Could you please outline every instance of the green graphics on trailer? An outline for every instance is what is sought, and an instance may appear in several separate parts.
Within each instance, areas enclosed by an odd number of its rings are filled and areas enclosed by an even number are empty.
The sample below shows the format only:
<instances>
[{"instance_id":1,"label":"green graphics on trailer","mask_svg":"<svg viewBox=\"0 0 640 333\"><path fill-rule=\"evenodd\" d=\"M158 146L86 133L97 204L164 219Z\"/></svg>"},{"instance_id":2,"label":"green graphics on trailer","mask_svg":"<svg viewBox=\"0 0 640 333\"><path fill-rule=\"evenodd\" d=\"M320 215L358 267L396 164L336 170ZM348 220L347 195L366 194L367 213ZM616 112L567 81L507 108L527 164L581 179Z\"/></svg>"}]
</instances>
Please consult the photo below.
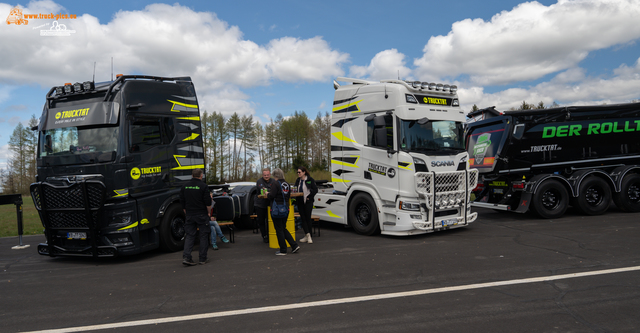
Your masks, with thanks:
<instances>
[{"instance_id":1,"label":"green graphics on trailer","mask_svg":"<svg viewBox=\"0 0 640 333\"><path fill-rule=\"evenodd\" d=\"M473 152L475 160L475 164L479 164L479 165L483 164L483 160L485 156L487 149L491 144L491 142L490 138L491 134L489 133L484 133L479 136L477 141L473 149L475 150Z\"/></svg>"}]
</instances>

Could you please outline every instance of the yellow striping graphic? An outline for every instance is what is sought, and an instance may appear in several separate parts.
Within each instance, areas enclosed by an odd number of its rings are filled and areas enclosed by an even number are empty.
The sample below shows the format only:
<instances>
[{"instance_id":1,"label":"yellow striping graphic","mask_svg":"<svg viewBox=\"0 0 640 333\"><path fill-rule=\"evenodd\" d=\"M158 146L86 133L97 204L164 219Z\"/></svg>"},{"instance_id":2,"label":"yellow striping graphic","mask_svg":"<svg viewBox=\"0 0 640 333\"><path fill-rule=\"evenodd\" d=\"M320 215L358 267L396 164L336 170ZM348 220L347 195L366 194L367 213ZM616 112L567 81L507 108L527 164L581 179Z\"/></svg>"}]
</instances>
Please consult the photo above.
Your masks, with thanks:
<instances>
[{"instance_id":1,"label":"yellow striping graphic","mask_svg":"<svg viewBox=\"0 0 640 333\"><path fill-rule=\"evenodd\" d=\"M178 117L175 119L184 120L189 120L196 121L200 121L200 117L199 116L195 116L193 117Z\"/></svg>"},{"instance_id":2,"label":"yellow striping graphic","mask_svg":"<svg viewBox=\"0 0 640 333\"><path fill-rule=\"evenodd\" d=\"M122 230L130 229L138 226L138 222L136 220L136 222L128 226L118 229L119 231Z\"/></svg>"},{"instance_id":3,"label":"yellow striping graphic","mask_svg":"<svg viewBox=\"0 0 640 333\"><path fill-rule=\"evenodd\" d=\"M199 168L204 169L204 164L190 165L182 166L178 159L179 158L186 158L186 156L184 155L174 155L174 157L176 161L179 166L171 169L172 170L189 170Z\"/></svg>"},{"instance_id":4,"label":"yellow striping graphic","mask_svg":"<svg viewBox=\"0 0 640 333\"><path fill-rule=\"evenodd\" d=\"M410 163L406 166L398 165L398 169L399 168L411 171L411 169L409 167L413 164L411 163Z\"/></svg>"},{"instance_id":5,"label":"yellow striping graphic","mask_svg":"<svg viewBox=\"0 0 640 333\"><path fill-rule=\"evenodd\" d=\"M183 140L183 141L187 141L196 139L196 138L200 135L196 133L192 133L191 136L188 137Z\"/></svg>"},{"instance_id":6,"label":"yellow striping graphic","mask_svg":"<svg viewBox=\"0 0 640 333\"><path fill-rule=\"evenodd\" d=\"M356 143L358 142L342 134L344 133L341 132L335 132L331 134L338 139L338 140L350 142Z\"/></svg>"},{"instance_id":7,"label":"yellow striping graphic","mask_svg":"<svg viewBox=\"0 0 640 333\"><path fill-rule=\"evenodd\" d=\"M197 111L198 107L196 104L188 104L170 100L166 100L168 101L172 103L173 103L173 105L170 111L174 112L189 111ZM181 108L176 108L176 105L183 107ZM188 109L196 109L194 110L186 110Z\"/></svg>"},{"instance_id":8,"label":"yellow striping graphic","mask_svg":"<svg viewBox=\"0 0 640 333\"><path fill-rule=\"evenodd\" d=\"M333 159L332 158L331 163L339 165L347 166L352 167L359 168L359 166L357 164L360 157L361 156L357 156L357 158L355 162L353 163L346 162L338 160Z\"/></svg>"},{"instance_id":9,"label":"yellow striping graphic","mask_svg":"<svg viewBox=\"0 0 640 333\"><path fill-rule=\"evenodd\" d=\"M128 194L128 189L118 189L113 191L117 194L116 195L112 197L118 197L127 196Z\"/></svg>"},{"instance_id":10,"label":"yellow striping graphic","mask_svg":"<svg viewBox=\"0 0 640 333\"><path fill-rule=\"evenodd\" d=\"M349 180L345 180L338 178L333 178L332 176L332 182L339 183L347 183L352 181Z\"/></svg>"},{"instance_id":11,"label":"yellow striping graphic","mask_svg":"<svg viewBox=\"0 0 640 333\"><path fill-rule=\"evenodd\" d=\"M332 111L333 112L334 112L346 109L351 107L354 106L356 107L357 111L352 111L352 113L357 112L361 112L361 111L358 106L358 103L362 102L364 100L360 100L358 101L352 102L346 105L338 106L333 108Z\"/></svg>"},{"instance_id":12,"label":"yellow striping graphic","mask_svg":"<svg viewBox=\"0 0 640 333\"><path fill-rule=\"evenodd\" d=\"M341 218L341 217L337 215L330 211L327 211L327 214L331 217L337 218Z\"/></svg>"}]
</instances>

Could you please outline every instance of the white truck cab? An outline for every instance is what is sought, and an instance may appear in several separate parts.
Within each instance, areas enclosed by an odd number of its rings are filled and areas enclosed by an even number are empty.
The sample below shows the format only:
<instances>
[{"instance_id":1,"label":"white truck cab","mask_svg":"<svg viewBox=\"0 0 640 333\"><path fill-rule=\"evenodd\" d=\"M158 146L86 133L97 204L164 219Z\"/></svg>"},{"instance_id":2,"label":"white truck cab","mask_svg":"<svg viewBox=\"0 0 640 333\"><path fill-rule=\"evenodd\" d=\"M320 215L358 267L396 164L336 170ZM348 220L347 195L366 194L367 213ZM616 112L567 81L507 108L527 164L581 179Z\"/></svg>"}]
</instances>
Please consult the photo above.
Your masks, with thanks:
<instances>
[{"instance_id":1,"label":"white truck cab","mask_svg":"<svg viewBox=\"0 0 640 333\"><path fill-rule=\"evenodd\" d=\"M334 81L335 93L332 112L331 163L332 181L319 185L319 191L314 204L314 215L318 215L321 220L350 225L357 233L369 235L379 232L390 235L408 235L425 233L465 226L477 219L477 213L470 213L470 192L477 185L478 174L477 170L469 170L468 156L464 141L465 114L460 108L455 86L415 81L385 80L377 82L340 77L336 81L352 83L343 86Z\"/></svg>"}]
</instances>

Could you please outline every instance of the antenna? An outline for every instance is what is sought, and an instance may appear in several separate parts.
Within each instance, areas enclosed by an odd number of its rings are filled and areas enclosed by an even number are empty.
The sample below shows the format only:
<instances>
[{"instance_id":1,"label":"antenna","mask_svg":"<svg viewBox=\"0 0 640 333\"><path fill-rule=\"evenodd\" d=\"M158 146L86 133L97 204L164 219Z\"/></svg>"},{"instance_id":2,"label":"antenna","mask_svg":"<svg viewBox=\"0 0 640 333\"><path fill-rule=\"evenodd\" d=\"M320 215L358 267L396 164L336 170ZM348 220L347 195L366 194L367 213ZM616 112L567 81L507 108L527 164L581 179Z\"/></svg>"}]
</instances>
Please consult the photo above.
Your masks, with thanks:
<instances>
[{"instance_id":1,"label":"antenna","mask_svg":"<svg viewBox=\"0 0 640 333\"><path fill-rule=\"evenodd\" d=\"M95 84L95 73L96 63L94 60L93 78L92 80Z\"/></svg>"},{"instance_id":2,"label":"antenna","mask_svg":"<svg viewBox=\"0 0 640 333\"><path fill-rule=\"evenodd\" d=\"M398 69L398 80L400 80L399 71Z\"/></svg>"},{"instance_id":3,"label":"antenna","mask_svg":"<svg viewBox=\"0 0 640 333\"><path fill-rule=\"evenodd\" d=\"M113 57L111 57L111 81L113 81Z\"/></svg>"}]
</instances>

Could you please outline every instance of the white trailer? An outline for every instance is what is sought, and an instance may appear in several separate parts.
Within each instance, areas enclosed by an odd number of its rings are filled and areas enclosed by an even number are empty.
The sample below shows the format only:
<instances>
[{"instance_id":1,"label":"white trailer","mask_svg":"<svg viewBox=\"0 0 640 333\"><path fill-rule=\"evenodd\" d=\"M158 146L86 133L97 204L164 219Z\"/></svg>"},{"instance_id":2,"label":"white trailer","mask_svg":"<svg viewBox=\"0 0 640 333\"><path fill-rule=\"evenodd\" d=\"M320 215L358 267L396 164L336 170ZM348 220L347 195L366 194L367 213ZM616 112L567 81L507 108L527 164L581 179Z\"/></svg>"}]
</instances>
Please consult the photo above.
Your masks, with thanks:
<instances>
[{"instance_id":1,"label":"white trailer","mask_svg":"<svg viewBox=\"0 0 640 333\"><path fill-rule=\"evenodd\" d=\"M464 139L465 114L460 108L455 86L416 81L386 80L377 82L347 78L337 78L336 81L352 83L343 86L334 81L335 94L332 113L331 161L332 181L320 185L314 206L314 215L318 215L321 220L350 225L357 233L369 235L379 232L390 235L413 235L466 226L476 220L477 213L470 213L470 193L477 183L478 173L475 169L470 170Z\"/></svg>"}]
</instances>

